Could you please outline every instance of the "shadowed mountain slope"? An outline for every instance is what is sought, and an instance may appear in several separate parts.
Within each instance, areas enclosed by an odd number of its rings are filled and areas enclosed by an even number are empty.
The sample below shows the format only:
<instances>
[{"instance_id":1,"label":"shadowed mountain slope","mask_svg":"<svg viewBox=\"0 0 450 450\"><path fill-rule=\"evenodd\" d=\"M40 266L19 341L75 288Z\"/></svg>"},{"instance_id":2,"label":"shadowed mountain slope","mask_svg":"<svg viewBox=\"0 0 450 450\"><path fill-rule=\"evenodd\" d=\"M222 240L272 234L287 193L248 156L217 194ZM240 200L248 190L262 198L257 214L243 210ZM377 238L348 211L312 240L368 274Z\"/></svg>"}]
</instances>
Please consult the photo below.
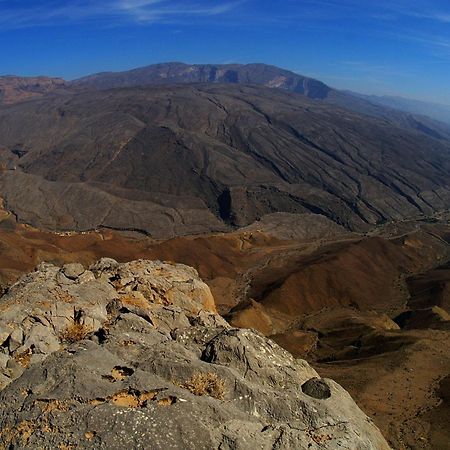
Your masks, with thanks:
<instances>
[{"instance_id":1,"label":"shadowed mountain slope","mask_svg":"<svg viewBox=\"0 0 450 450\"><path fill-rule=\"evenodd\" d=\"M361 230L372 224L448 208L450 203L448 176L450 170L449 143L418 132L397 127L383 120L360 115L283 91L259 87L189 85L92 91L75 95L55 96L0 108L0 157L4 170L0 177L0 187L7 206L21 220L44 228L86 230L101 227L137 230L159 237L226 229L230 225L245 226L267 214L275 212L302 213L319 213L350 229Z\"/></svg>"}]
</instances>

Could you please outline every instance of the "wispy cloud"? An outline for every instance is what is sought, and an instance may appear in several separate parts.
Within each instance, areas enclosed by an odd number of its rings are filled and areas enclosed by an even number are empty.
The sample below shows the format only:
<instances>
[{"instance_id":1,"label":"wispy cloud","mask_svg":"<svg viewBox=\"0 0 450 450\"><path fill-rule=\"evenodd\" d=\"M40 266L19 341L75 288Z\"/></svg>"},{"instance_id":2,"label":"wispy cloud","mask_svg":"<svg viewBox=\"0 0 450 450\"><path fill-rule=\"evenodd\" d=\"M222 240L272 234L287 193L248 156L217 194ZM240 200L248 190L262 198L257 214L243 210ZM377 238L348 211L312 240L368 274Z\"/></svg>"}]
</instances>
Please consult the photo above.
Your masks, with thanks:
<instances>
[{"instance_id":1,"label":"wispy cloud","mask_svg":"<svg viewBox=\"0 0 450 450\"><path fill-rule=\"evenodd\" d=\"M195 18L225 15L235 10L242 4L250 4L252 11L241 17L251 23L265 21L269 23L282 23L296 21L331 22L335 20L345 20L372 19L376 21L395 21L402 17L446 23L450 23L450 7L437 4L440 0L379 0L375 2L367 0L282 0L279 8L269 8L270 13L256 0L0 0L0 30L19 27L60 24L92 20L134 21L140 23L169 22L181 22ZM236 14L234 18L239 21L240 16Z\"/></svg>"},{"instance_id":2,"label":"wispy cloud","mask_svg":"<svg viewBox=\"0 0 450 450\"><path fill-rule=\"evenodd\" d=\"M406 43L410 43L416 46L425 49L426 53L433 60L428 60L426 61L422 59L422 64L429 64L430 62L449 61L450 59L450 38L441 34L437 34L432 32L419 32L414 29L404 28L383 32L384 36L398 41L402 41Z\"/></svg>"},{"instance_id":3,"label":"wispy cloud","mask_svg":"<svg viewBox=\"0 0 450 450\"><path fill-rule=\"evenodd\" d=\"M424 2L419 0L414 2L398 0L393 0L389 1L381 1L376 3L378 9L386 11L384 17L390 20L394 17L407 17L415 19L419 19L443 23L450 23L450 9L447 5L445 10L433 0ZM383 13L381 13L379 17L383 18Z\"/></svg>"},{"instance_id":4,"label":"wispy cloud","mask_svg":"<svg viewBox=\"0 0 450 450\"><path fill-rule=\"evenodd\" d=\"M371 0L304 0L305 4L309 4L321 8L328 8L328 10L339 11L344 15L353 17L356 16L376 19L390 21L404 17L434 21L442 23L450 23L450 6L446 1L426 0L415 0L412 2L409 0L379 0L375 1Z\"/></svg>"},{"instance_id":5,"label":"wispy cloud","mask_svg":"<svg viewBox=\"0 0 450 450\"><path fill-rule=\"evenodd\" d=\"M412 17L440 22L443 23L450 23L450 11L449 13L443 12L431 12L433 13L425 12L409 12L408 15Z\"/></svg>"},{"instance_id":6,"label":"wispy cloud","mask_svg":"<svg viewBox=\"0 0 450 450\"><path fill-rule=\"evenodd\" d=\"M130 22L147 23L184 21L190 18L199 17L209 17L224 14L236 8L244 0L228 1L205 1L175 0L70 0L70 2L63 2L56 0L43 0L38 3L25 0L16 0L6 1L0 0L0 30L36 26L61 25L69 23L78 23L91 20L100 20L120 22Z\"/></svg>"},{"instance_id":7,"label":"wispy cloud","mask_svg":"<svg viewBox=\"0 0 450 450\"><path fill-rule=\"evenodd\" d=\"M210 2L206 5L191 3L185 1L181 2L162 0L120 0L113 5L113 10L117 12L124 12L140 22L152 22L160 20L167 19L194 16L211 16L223 14L233 9L237 6L238 2L227 2L223 3L217 2Z\"/></svg>"},{"instance_id":8,"label":"wispy cloud","mask_svg":"<svg viewBox=\"0 0 450 450\"><path fill-rule=\"evenodd\" d=\"M350 19L355 18L350 15L356 10L360 20L372 20L372 24L368 27L368 31L374 36L378 35L385 39L406 41L426 50L426 54L431 58L443 59L448 60L450 56L450 30L446 27L450 22L450 5L447 0L416 0L412 2L408 0L379 0L375 2L367 0L343 0L338 2L334 0L318 0L338 9ZM367 71L376 72L377 68L367 68Z\"/></svg>"}]
</instances>

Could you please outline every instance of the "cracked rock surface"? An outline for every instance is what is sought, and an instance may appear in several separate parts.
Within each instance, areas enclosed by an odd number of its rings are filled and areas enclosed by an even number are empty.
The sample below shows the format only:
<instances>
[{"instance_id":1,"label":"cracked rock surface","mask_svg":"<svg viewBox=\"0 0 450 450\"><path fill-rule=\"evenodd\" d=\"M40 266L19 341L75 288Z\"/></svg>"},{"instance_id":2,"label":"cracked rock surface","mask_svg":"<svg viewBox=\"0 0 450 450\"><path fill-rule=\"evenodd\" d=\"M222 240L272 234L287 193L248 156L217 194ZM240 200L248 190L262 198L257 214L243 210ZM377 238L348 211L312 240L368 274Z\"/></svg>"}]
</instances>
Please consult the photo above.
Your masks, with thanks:
<instances>
[{"instance_id":1,"label":"cracked rock surface","mask_svg":"<svg viewBox=\"0 0 450 450\"><path fill-rule=\"evenodd\" d=\"M122 264L110 259L102 259L87 270L78 264L59 268L45 263L12 286L0 300L0 435L0 448L211 449L338 449L381 450L389 448L378 429L357 406L346 391L332 380L322 378L303 360L297 359L261 334L250 330L232 328L216 313L212 294L193 268L156 261L138 261Z\"/></svg>"}]
</instances>

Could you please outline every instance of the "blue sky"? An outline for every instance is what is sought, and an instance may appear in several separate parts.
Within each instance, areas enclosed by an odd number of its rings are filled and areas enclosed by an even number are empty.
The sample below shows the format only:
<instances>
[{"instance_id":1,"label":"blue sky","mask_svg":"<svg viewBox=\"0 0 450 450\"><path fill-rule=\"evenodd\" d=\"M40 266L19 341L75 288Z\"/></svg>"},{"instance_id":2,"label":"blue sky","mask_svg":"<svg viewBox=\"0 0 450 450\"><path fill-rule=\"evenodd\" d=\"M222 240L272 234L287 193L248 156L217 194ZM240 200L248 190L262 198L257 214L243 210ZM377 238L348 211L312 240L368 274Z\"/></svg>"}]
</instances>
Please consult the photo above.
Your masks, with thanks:
<instances>
[{"instance_id":1,"label":"blue sky","mask_svg":"<svg viewBox=\"0 0 450 450\"><path fill-rule=\"evenodd\" d=\"M273 64L318 78L335 87L377 94L400 95L450 104L450 1L444 0L170 0L0 0L0 74L36 75L43 74L71 79L98 71L127 69L158 62L179 61L196 63L261 62Z\"/></svg>"}]
</instances>

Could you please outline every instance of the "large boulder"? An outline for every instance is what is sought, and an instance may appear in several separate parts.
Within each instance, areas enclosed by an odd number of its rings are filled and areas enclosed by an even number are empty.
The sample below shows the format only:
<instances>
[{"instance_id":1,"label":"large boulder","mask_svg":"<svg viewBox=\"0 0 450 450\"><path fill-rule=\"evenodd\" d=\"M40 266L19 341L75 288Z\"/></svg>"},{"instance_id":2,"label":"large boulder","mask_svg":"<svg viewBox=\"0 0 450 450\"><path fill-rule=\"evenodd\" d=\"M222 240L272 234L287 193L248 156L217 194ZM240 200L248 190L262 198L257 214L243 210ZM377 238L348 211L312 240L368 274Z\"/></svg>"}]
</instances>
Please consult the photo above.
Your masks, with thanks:
<instances>
[{"instance_id":1,"label":"large boulder","mask_svg":"<svg viewBox=\"0 0 450 450\"><path fill-rule=\"evenodd\" d=\"M258 332L230 327L216 312L209 288L199 279L196 271L186 266L150 261L139 261L123 264L105 258L86 270L79 266L60 268L46 264L20 280L0 300L0 381L5 387L0 393L0 447L12 448L205 449L341 449L380 450L389 448L379 431L358 407L344 389L331 380L321 378L305 361L297 359Z\"/></svg>"}]
</instances>

